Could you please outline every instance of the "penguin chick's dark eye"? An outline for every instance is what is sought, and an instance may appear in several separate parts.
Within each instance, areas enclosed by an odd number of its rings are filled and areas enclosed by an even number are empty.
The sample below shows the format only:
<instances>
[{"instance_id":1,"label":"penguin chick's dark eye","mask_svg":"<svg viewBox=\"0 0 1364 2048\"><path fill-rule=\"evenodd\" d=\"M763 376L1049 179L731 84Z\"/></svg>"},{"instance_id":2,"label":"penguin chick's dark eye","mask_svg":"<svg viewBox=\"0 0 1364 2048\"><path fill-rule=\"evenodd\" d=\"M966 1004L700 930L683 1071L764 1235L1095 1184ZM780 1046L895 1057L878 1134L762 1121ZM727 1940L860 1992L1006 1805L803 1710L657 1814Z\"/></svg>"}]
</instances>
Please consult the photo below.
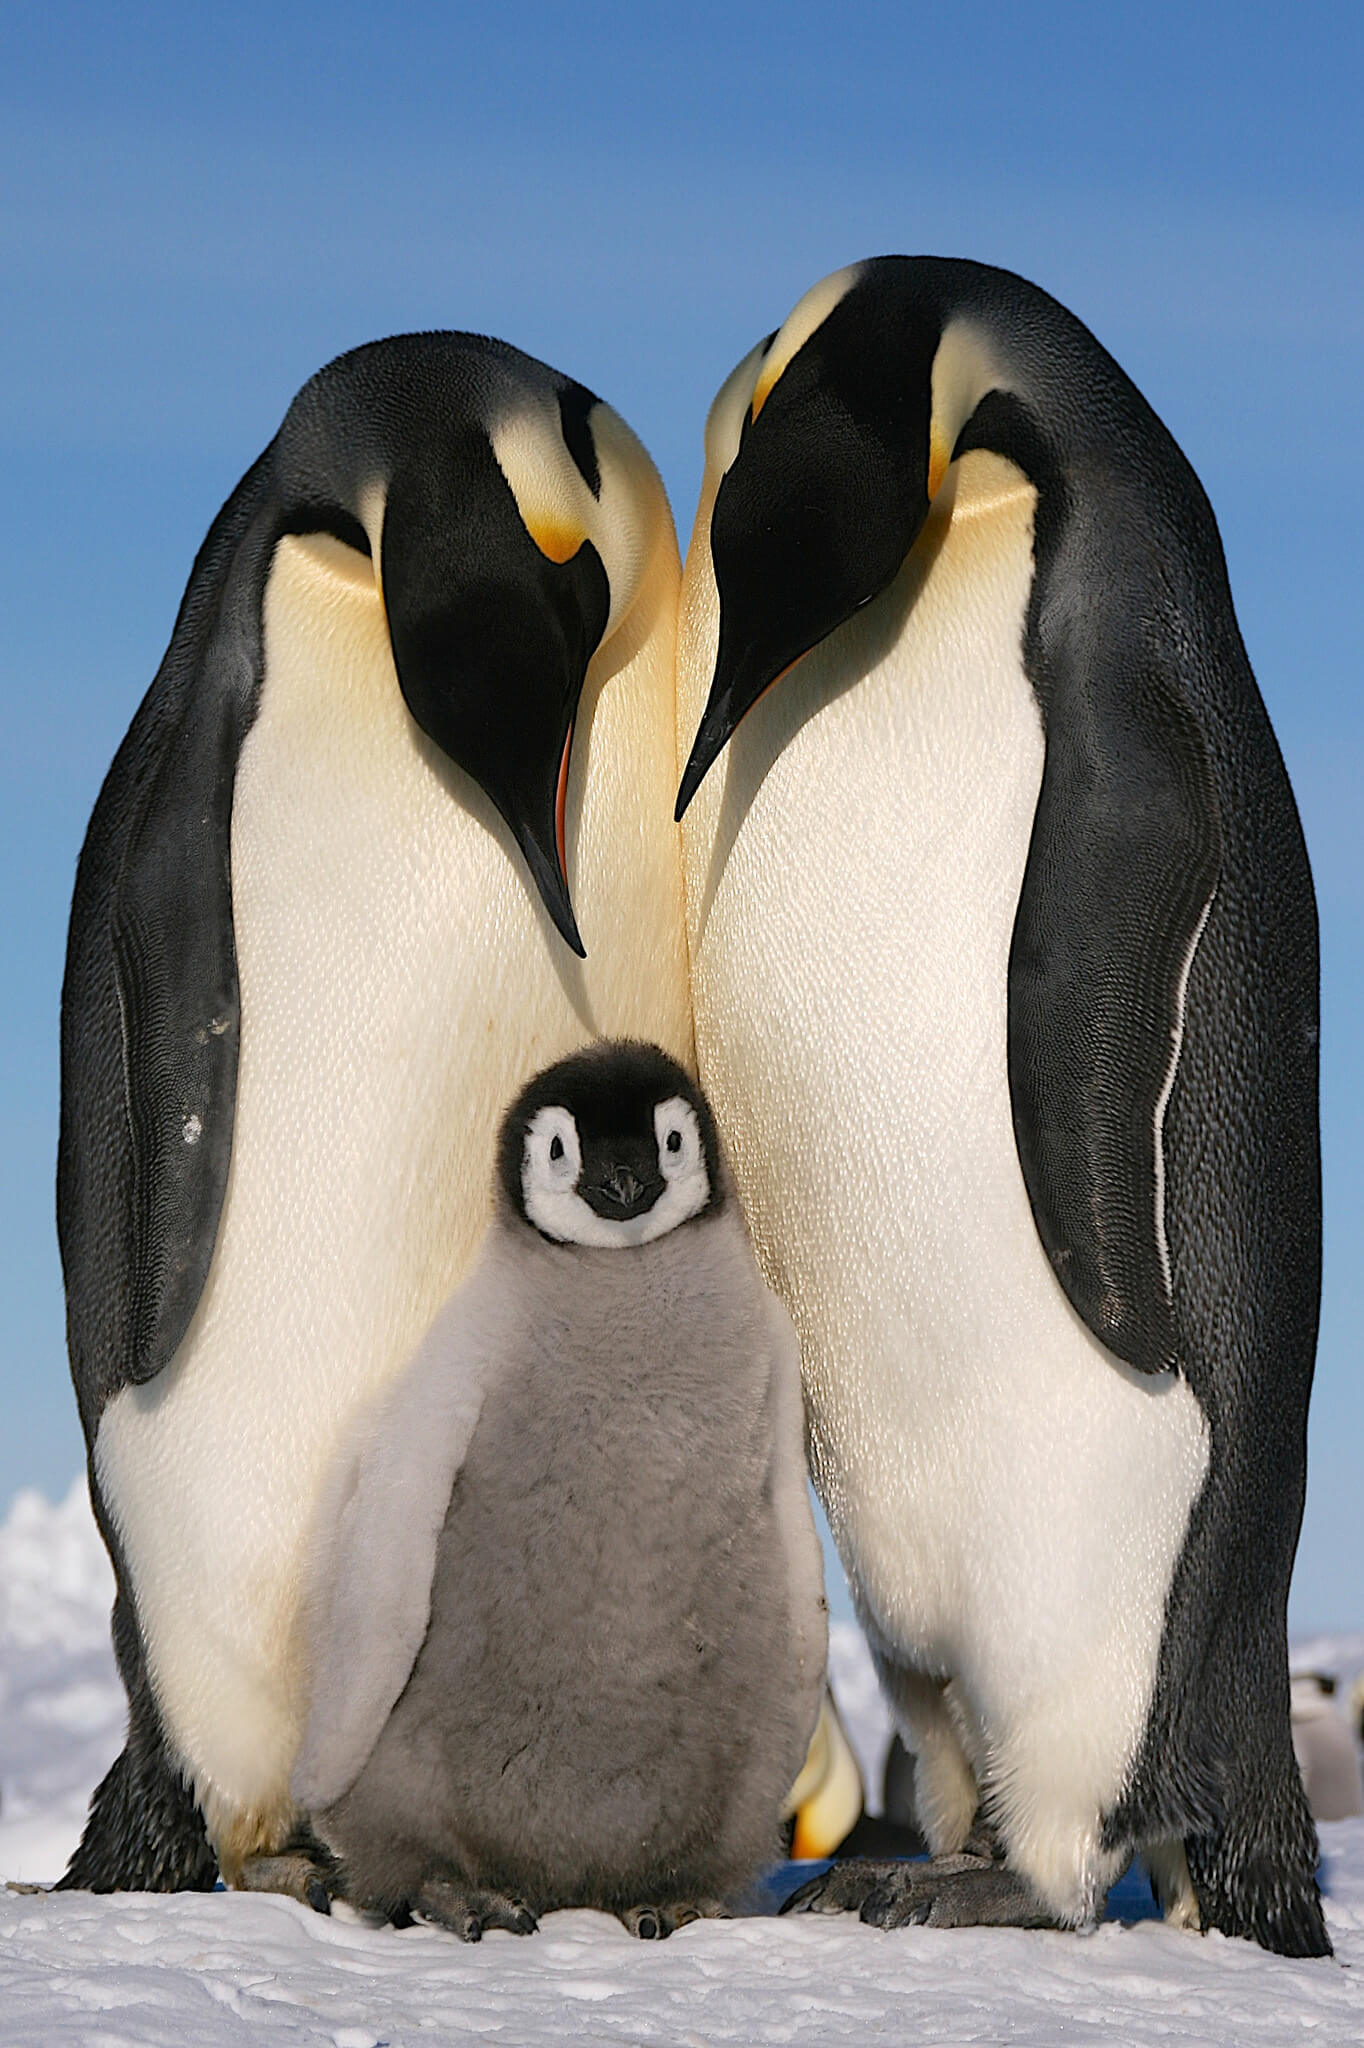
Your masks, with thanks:
<instances>
[{"instance_id":1,"label":"penguin chick's dark eye","mask_svg":"<svg viewBox=\"0 0 1364 2048\"><path fill-rule=\"evenodd\" d=\"M564 1156L564 1147L562 1138L556 1133L552 1138L549 1148L549 1157L551 1161L557 1161Z\"/></svg>"},{"instance_id":2,"label":"penguin chick's dark eye","mask_svg":"<svg viewBox=\"0 0 1364 2048\"><path fill-rule=\"evenodd\" d=\"M682 1135L679 1130L673 1129L668 1134L666 1141L666 1148L669 1153L675 1154L680 1151L682 1144Z\"/></svg>"}]
</instances>

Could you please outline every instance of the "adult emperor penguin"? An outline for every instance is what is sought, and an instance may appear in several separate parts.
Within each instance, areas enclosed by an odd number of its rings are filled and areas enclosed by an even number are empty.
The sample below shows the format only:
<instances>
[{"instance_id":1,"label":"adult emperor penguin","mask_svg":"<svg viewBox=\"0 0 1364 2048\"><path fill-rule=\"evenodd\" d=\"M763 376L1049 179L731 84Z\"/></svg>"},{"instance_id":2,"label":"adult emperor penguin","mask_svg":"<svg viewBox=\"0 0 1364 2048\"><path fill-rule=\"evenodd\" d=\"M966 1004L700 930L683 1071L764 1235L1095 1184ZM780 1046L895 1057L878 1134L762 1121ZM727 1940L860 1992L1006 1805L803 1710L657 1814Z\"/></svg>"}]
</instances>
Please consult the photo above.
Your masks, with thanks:
<instances>
[{"instance_id":1,"label":"adult emperor penguin","mask_svg":"<svg viewBox=\"0 0 1364 2048\"><path fill-rule=\"evenodd\" d=\"M498 1208L478 1260L406 1367L348 1430L326 1485L310 1565L312 1698L293 1791L338 1862L333 1886L360 1908L402 1918L416 1911L473 1940L489 1925L527 1934L548 1909L576 1905L615 1911L633 1932L653 1939L733 1898L778 1856L779 1817L818 1716L827 1650L821 1555L808 1500L799 1353L790 1318L762 1282L703 1096L677 1063L649 1044L598 1045L537 1075L509 1109L499 1141Z\"/></svg>"},{"instance_id":2,"label":"adult emperor penguin","mask_svg":"<svg viewBox=\"0 0 1364 2048\"><path fill-rule=\"evenodd\" d=\"M1329 1949L1313 1875L1317 1848L1290 1745L1284 1603L1300 1518L1319 1279L1316 926L1310 876L1292 796L1237 630L1215 520L1189 465L1138 392L1078 320L1022 279L971 262L887 257L843 270L816 287L723 386L708 423L706 480L684 577L678 705L688 760L678 814L728 743L726 763L687 813L685 852L698 1057L765 1265L802 1335L816 1479L888 1691L917 1756L918 1809L939 1859L922 1872L843 1869L812 1900L882 1920L1090 1922L1131 1851L1141 1851L1172 1917L1306 1955ZM1006 1860L961 1860L981 1805Z\"/></svg>"},{"instance_id":3,"label":"adult emperor penguin","mask_svg":"<svg viewBox=\"0 0 1364 2048\"><path fill-rule=\"evenodd\" d=\"M403 1363L467 1264L489 1213L487 1164L503 1105L531 1071L604 1032L651 1036L685 1059L692 1043L673 796L676 543L658 475L622 420L584 388L497 340L436 332L386 340L344 355L312 380L216 520L195 564L167 654L104 783L78 867L63 1002L63 1105L58 1194L71 1349L97 1514L117 1568L115 1639L131 1708L127 1746L100 1787L66 1884L153 1889L244 1881L294 1830L288 1780L304 1716L297 1590L318 1481L348 1416ZM582 959L573 901L593 951Z\"/></svg>"}]
</instances>

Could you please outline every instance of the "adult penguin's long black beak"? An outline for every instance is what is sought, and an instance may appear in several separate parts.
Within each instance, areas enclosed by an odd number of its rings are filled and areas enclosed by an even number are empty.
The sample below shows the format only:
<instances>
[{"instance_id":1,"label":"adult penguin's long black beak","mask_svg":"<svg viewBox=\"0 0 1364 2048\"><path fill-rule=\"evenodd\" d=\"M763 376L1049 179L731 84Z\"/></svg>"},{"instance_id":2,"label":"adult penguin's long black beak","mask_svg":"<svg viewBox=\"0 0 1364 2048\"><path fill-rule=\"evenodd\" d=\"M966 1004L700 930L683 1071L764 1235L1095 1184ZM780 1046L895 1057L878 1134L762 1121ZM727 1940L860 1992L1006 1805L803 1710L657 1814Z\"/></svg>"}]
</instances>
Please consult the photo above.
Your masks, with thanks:
<instances>
[{"instance_id":1,"label":"adult penguin's long black beak","mask_svg":"<svg viewBox=\"0 0 1364 2048\"><path fill-rule=\"evenodd\" d=\"M680 822L698 787L750 709L787 673L799 654L767 673L772 658L765 661L756 650L746 658L733 658L725 647L723 630L716 668L707 702L680 784L675 810L675 821Z\"/></svg>"},{"instance_id":2,"label":"adult penguin's long black beak","mask_svg":"<svg viewBox=\"0 0 1364 2048\"><path fill-rule=\"evenodd\" d=\"M596 549L584 538L569 559L553 560L530 538L510 502L490 493L492 515L472 528L466 514L457 535L442 526L439 506L394 484L382 528L382 590L399 681L407 706L421 729L484 790L511 830L542 901L564 942L580 957L586 956L568 890L565 811L574 724L587 669L605 630L611 601L606 572Z\"/></svg>"},{"instance_id":3,"label":"adult penguin's long black beak","mask_svg":"<svg viewBox=\"0 0 1364 2048\"><path fill-rule=\"evenodd\" d=\"M803 350L745 429L738 453L717 488L709 541L721 609L716 672L679 789L675 815L680 820L700 783L749 710L804 655L890 582L911 547L928 509L923 457L905 435L903 444L865 426L845 404L820 357L818 336Z\"/></svg>"}]
</instances>

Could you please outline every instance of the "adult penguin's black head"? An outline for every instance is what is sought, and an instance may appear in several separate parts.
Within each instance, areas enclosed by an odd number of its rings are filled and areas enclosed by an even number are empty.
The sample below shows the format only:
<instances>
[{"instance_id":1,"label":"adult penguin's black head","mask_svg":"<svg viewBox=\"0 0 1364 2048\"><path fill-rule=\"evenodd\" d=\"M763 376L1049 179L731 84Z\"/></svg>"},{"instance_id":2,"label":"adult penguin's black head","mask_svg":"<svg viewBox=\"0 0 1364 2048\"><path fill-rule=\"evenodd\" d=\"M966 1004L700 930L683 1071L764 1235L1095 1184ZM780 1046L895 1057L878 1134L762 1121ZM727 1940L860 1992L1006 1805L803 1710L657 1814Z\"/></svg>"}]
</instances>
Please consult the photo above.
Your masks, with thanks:
<instances>
[{"instance_id":1,"label":"adult penguin's black head","mask_svg":"<svg viewBox=\"0 0 1364 2048\"><path fill-rule=\"evenodd\" d=\"M723 470L713 504L709 542L721 608L716 673L678 794L678 817L747 711L794 662L889 585L912 548L955 451L962 428L984 394L1001 386L988 343L989 323L958 317L957 305L979 281L1004 277L981 266L928 259L880 258L835 273L808 292L763 350L748 359L717 399L708 428L708 462Z\"/></svg>"},{"instance_id":2,"label":"adult penguin's black head","mask_svg":"<svg viewBox=\"0 0 1364 2048\"><path fill-rule=\"evenodd\" d=\"M703 1093L680 1065L655 1045L630 1041L605 1041L561 1060L534 1077L507 1111L498 1142L498 1185L502 1204L524 1223L554 1242L620 1250L648 1243L724 1205L725 1189L714 1119Z\"/></svg>"},{"instance_id":3,"label":"adult penguin's black head","mask_svg":"<svg viewBox=\"0 0 1364 2048\"><path fill-rule=\"evenodd\" d=\"M586 389L502 343L471 335L438 333L392 338L341 356L299 393L273 449L287 531L329 530L373 557L401 692L418 726L483 789L506 821L553 921L569 946L583 954L569 893L565 839L565 799L575 718L589 662L626 614L639 585L662 495L650 462L623 422Z\"/></svg>"}]
</instances>

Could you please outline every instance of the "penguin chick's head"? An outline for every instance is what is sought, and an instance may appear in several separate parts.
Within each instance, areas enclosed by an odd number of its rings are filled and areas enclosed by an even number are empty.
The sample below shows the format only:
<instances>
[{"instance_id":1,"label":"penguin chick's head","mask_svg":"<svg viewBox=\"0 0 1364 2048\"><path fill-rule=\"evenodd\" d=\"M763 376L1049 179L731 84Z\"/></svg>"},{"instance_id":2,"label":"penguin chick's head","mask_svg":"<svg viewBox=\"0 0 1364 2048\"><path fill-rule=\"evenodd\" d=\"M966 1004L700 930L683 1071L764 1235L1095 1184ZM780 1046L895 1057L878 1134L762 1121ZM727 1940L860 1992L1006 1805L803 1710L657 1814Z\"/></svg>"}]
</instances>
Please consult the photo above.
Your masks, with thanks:
<instances>
[{"instance_id":1,"label":"penguin chick's head","mask_svg":"<svg viewBox=\"0 0 1364 2048\"><path fill-rule=\"evenodd\" d=\"M598 1248L627 1248L645 1244L722 1205L724 1194L714 1120L702 1092L673 1059L652 1044L607 1041L558 1062L535 1077L515 1100L501 1127L498 1162L500 1193L516 1215L550 1241Z\"/></svg>"}]
</instances>

